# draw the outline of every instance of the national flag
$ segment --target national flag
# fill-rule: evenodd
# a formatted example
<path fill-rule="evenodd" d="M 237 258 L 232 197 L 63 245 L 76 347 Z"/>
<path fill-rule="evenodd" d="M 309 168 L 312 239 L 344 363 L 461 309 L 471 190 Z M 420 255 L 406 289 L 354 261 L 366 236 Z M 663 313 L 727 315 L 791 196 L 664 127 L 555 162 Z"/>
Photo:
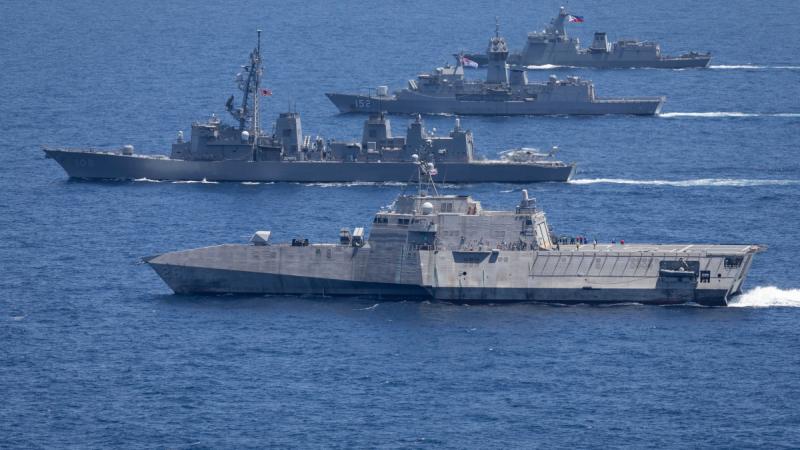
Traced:
<path fill-rule="evenodd" d="M 433 168 L 429 170 L 429 175 L 432 176 L 437 176 L 438 174 L 438 172 L 436 168 Z"/>
<path fill-rule="evenodd" d="M 478 68 L 479 66 L 480 65 L 476 62 L 464 56 L 461 57 L 462 64 L 464 67 L 473 68 Z"/>
<path fill-rule="evenodd" d="M 272 91 L 271 89 L 263 88 L 261 90 L 261 95 L 264 96 L 272 96 Z"/>
<path fill-rule="evenodd" d="M 568 15 L 568 21 L 571 23 L 582 23 L 584 22 L 584 18 L 582 16 Z"/>

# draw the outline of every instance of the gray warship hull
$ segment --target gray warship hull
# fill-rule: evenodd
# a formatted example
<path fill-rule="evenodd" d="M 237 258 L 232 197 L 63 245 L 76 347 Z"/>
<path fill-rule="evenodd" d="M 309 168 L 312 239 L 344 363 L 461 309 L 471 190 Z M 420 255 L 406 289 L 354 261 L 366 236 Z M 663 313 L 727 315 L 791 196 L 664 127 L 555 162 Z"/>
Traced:
<path fill-rule="evenodd" d="M 143 179 L 157 180 L 257 182 L 407 182 L 417 176 L 417 165 L 413 162 L 268 161 L 230 160 L 210 161 L 183 160 L 141 155 L 125 155 L 117 153 L 80 150 L 45 149 L 46 156 L 55 160 L 71 178 L 82 179 L 128 180 Z M 573 173 L 574 166 L 559 164 L 530 164 L 493 161 L 495 162 L 443 162 L 438 165 L 439 172 L 435 177 L 436 181 L 450 183 L 496 182 L 502 183 L 557 182 L 567 181 Z"/>
<path fill-rule="evenodd" d="M 514 101 L 460 100 L 456 98 L 440 98 L 420 95 L 416 98 L 400 99 L 394 96 L 380 97 L 350 94 L 328 93 L 327 96 L 341 113 L 373 113 L 383 111 L 398 114 L 417 114 L 492 115 L 506 116 L 517 115 L 608 115 L 612 114 L 633 115 L 654 115 L 659 113 L 665 101 L 664 97 L 628 98 L 616 100 L 612 99 L 596 99 L 590 102 L 584 101 L 570 102 L 566 101 L 550 102 L 524 101 Z"/>
<path fill-rule="evenodd" d="M 144 259 L 176 294 L 231 294 L 365 297 L 390 300 L 429 300 L 458 303 L 484 303 L 529 302 L 565 304 L 605 304 L 634 303 L 658 305 L 693 303 L 709 306 L 725 306 L 731 297 L 739 293 L 752 261 L 752 253 L 747 246 L 645 246 L 603 245 L 591 250 L 529 251 L 422 251 L 396 259 L 387 257 L 367 247 L 361 248 L 322 244 L 304 247 L 225 245 L 159 255 Z M 685 260 L 696 261 L 698 269 L 713 276 L 705 280 L 696 278 L 694 272 L 663 271 L 665 264 Z M 728 264 L 725 255 L 740 255 L 735 268 Z M 304 273 L 310 263 L 315 267 L 314 277 Z"/>
<path fill-rule="evenodd" d="M 544 56 L 537 58 L 524 58 L 517 54 L 509 56 L 509 63 L 527 66 L 544 66 L 549 65 L 569 67 L 582 67 L 602 69 L 647 68 L 673 69 L 702 68 L 707 68 L 712 57 L 703 55 L 689 58 L 683 58 L 677 57 L 646 60 L 640 59 L 625 59 L 606 54 L 595 54 L 580 58 L 559 57 L 555 55 Z M 484 67 L 488 64 L 488 57 L 484 54 L 465 54 L 464 56 Z"/>

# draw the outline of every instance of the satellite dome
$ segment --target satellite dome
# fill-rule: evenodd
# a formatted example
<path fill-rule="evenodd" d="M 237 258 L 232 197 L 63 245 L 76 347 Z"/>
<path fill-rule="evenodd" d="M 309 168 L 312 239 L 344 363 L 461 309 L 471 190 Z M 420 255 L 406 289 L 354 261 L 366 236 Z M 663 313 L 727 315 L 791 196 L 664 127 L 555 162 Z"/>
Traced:
<path fill-rule="evenodd" d="M 250 135 L 248 131 L 244 130 L 246 131 L 242 131 L 241 136 L 242 143 L 243 142 L 248 142 L 249 140 Z"/>
<path fill-rule="evenodd" d="M 434 208 L 433 204 L 429 202 L 426 202 L 422 204 L 422 211 L 423 215 L 428 215 L 433 213 L 434 209 Z"/>

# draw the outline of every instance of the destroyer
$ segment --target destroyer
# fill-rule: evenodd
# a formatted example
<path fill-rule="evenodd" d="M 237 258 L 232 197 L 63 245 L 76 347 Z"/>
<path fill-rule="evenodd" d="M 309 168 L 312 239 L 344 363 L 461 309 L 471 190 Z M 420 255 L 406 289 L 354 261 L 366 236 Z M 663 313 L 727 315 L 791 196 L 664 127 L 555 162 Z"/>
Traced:
<path fill-rule="evenodd" d="M 570 22 L 582 22 L 583 18 L 569 14 L 565 8 L 561 7 L 559 13 L 544 30 L 529 33 L 525 46 L 521 53 L 515 53 L 509 56 L 509 63 L 526 66 L 555 65 L 579 67 L 610 68 L 667 68 L 671 69 L 708 67 L 711 57 L 710 53 L 701 54 L 693 51 L 677 56 L 663 55 L 659 44 L 634 40 L 620 40 L 614 43 L 609 43 L 605 32 L 595 32 L 592 44 L 589 48 L 581 48 L 579 39 L 567 36 L 566 24 Z M 489 61 L 487 54 L 466 54 L 465 56 L 479 65 L 486 65 Z"/>
<path fill-rule="evenodd" d="M 374 95 L 327 93 L 328 97 L 341 112 L 374 112 L 384 110 L 393 113 L 412 114 L 416 113 L 472 115 L 597 115 L 614 114 L 653 115 L 659 112 L 665 99 L 661 97 L 627 98 L 601 98 L 596 96 L 593 83 L 574 76 L 560 81 L 554 75 L 545 83 L 528 83 L 525 68 L 515 67 L 510 70 L 507 62 L 508 48 L 504 39 L 497 32 L 488 45 L 488 68 L 485 82 L 464 79 L 464 59 L 459 57 L 456 65 L 437 68 L 434 72 L 419 75 L 416 80 L 410 80 L 407 87 L 390 95 L 386 86 L 379 87 Z"/>
<path fill-rule="evenodd" d="M 287 244 L 270 244 L 270 231 L 256 231 L 249 244 L 230 244 L 173 252 L 144 259 L 175 293 L 215 293 L 329 296 L 364 296 L 385 299 L 423 299 L 465 303 L 494 303 L 524 301 L 562 303 L 611 303 L 676 304 L 689 302 L 720 307 L 740 291 L 754 254 L 762 250 L 758 245 L 656 244 L 560 244 L 548 225 L 545 215 L 524 190 L 517 208 L 507 211 L 488 211 L 469 196 L 438 195 L 434 187 L 430 195 L 422 188 L 414 195 L 400 195 L 391 207 L 376 213 L 368 240 L 363 228 L 341 229 L 338 243 L 314 244 L 300 237 Z M 431 167 L 420 164 L 420 179 L 424 180 Z"/>
<path fill-rule="evenodd" d="M 214 115 L 206 122 L 192 124 L 190 141 L 185 141 L 180 131 L 169 156 L 136 154 L 132 146 L 124 146 L 121 150 L 103 151 L 85 149 L 45 148 L 46 156 L 58 162 L 70 177 L 88 179 L 136 179 L 169 180 L 337 182 L 364 181 L 370 182 L 407 181 L 418 174 L 410 155 L 415 154 L 439 164 L 440 170 L 435 179 L 450 182 L 513 182 L 568 181 L 575 166 L 554 160 L 547 154 L 525 150 L 514 151 L 502 160 L 480 160 L 474 153 L 472 132 L 462 128 L 458 119 L 448 136 L 435 136 L 426 130 L 420 116 L 408 126 L 406 137 L 393 137 L 389 119 L 379 112 L 366 121 L 361 142 L 341 142 L 303 136 L 299 114 L 292 112 L 280 114 L 271 133 L 264 133 L 259 126 L 258 100 L 260 95 L 261 59 L 260 45 L 250 54 L 250 62 L 237 77 L 243 95 L 240 106 L 235 107 L 233 95 L 227 101 L 226 108 L 237 121 L 237 126 L 225 125 Z"/>

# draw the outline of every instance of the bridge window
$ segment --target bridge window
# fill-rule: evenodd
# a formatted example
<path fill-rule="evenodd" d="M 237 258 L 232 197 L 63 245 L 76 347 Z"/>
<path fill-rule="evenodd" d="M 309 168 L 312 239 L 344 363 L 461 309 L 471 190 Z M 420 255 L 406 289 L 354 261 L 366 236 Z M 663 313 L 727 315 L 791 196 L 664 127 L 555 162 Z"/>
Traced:
<path fill-rule="evenodd" d="M 741 256 L 728 256 L 730 257 L 725 257 L 724 262 L 724 267 L 727 268 L 736 268 L 741 266 L 743 261 L 743 257 Z"/>

